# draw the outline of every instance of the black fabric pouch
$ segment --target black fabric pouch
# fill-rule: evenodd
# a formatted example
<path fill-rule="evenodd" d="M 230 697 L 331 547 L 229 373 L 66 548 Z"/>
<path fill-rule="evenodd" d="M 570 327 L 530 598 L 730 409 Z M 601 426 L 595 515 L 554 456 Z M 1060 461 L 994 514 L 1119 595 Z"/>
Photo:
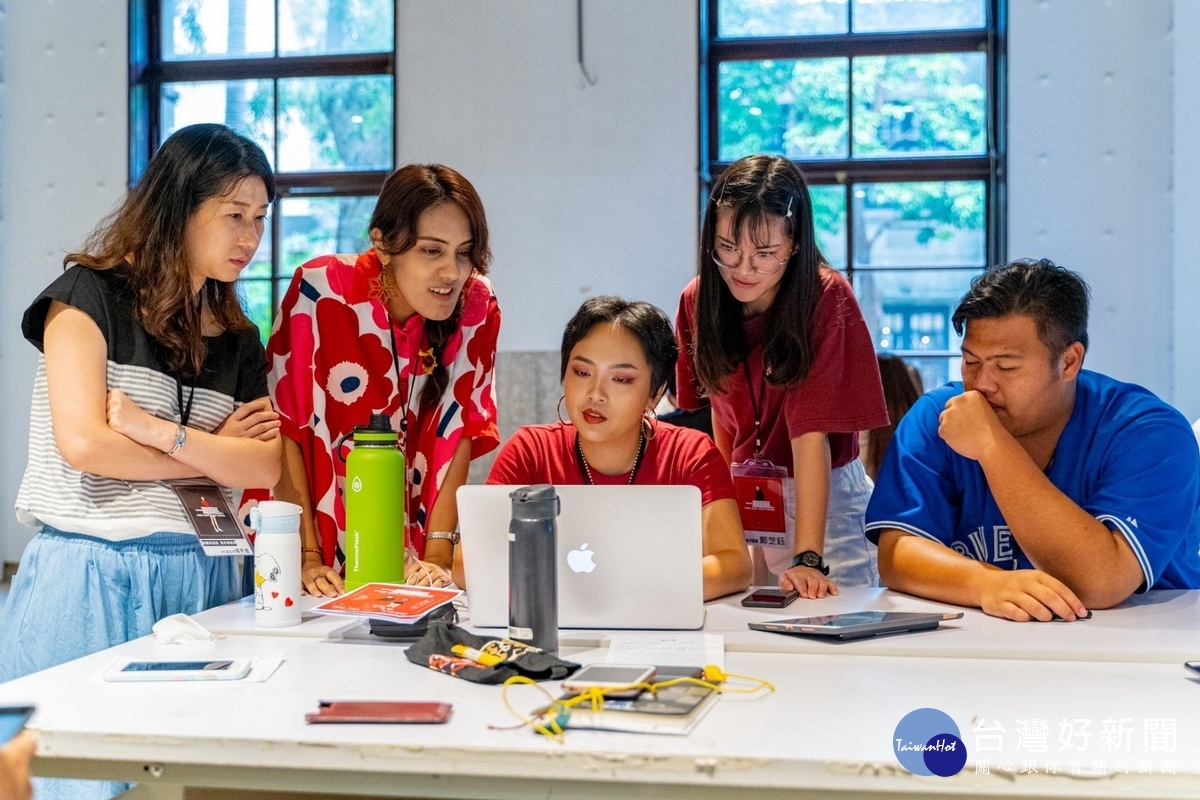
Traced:
<path fill-rule="evenodd" d="M 446 622 L 433 622 L 429 627 L 429 631 L 406 650 L 406 656 L 413 663 L 459 678 L 482 684 L 500 684 L 512 677 L 520 675 L 536 681 L 563 679 L 575 672 L 582 665 L 561 659 L 544 651 L 509 639 L 484 637 L 473 634 L 452 623 Z M 452 650 L 457 644 L 479 652 L 481 659 L 489 661 L 498 659 L 497 663 L 486 665 L 478 660 L 457 655 Z"/>
<path fill-rule="evenodd" d="M 431 625 L 436 622 L 456 623 L 458 619 L 457 611 L 452 603 L 447 603 L 431 611 L 419 619 L 411 623 L 398 623 L 390 620 L 379 618 L 373 618 L 369 619 L 370 634 L 388 641 L 403 642 L 414 642 L 427 634 Z"/>

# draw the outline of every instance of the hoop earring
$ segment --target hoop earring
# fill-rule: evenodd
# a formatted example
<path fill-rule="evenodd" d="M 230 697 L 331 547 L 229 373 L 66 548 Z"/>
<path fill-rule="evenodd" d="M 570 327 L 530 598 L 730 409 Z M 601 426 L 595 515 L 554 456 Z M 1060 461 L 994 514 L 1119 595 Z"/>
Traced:
<path fill-rule="evenodd" d="M 556 406 L 556 411 L 558 419 L 561 424 L 565 425 L 569 424 L 568 421 L 564 420 L 562 416 L 562 404 L 565 399 L 565 394 L 562 394 Z"/>
<path fill-rule="evenodd" d="M 657 435 L 659 422 L 657 417 L 651 410 L 647 410 L 642 417 L 642 423 L 645 428 L 644 435 L 647 442 L 651 440 Z"/>

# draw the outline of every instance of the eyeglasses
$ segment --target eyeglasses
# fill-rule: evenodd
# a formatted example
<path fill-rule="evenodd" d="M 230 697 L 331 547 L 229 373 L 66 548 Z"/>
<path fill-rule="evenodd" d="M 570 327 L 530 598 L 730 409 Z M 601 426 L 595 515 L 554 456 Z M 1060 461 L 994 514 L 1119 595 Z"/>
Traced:
<path fill-rule="evenodd" d="M 750 257 L 750 264 L 753 272 L 764 275 L 771 275 L 780 271 L 786 265 L 787 260 L 795 249 L 788 251 L 787 257 L 780 259 L 769 253 L 757 252 Z M 727 245 L 719 244 L 710 251 L 713 260 L 719 268 L 727 270 L 734 270 L 741 264 L 744 257 L 742 253 L 738 248 Z"/>

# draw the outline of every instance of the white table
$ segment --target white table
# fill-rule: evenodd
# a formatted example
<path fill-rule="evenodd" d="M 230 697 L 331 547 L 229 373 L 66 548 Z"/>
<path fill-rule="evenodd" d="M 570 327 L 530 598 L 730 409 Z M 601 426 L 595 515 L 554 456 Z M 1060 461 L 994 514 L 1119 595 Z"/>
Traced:
<path fill-rule="evenodd" d="M 38 774 L 137 780 L 146 796 L 180 798 L 183 786 L 223 786 L 255 792 L 267 789 L 428 797 L 729 797 L 741 789 L 760 797 L 825 797 L 831 793 L 963 797 L 1200 797 L 1200 685 L 1175 664 L 864 656 L 842 648 L 833 655 L 730 652 L 726 669 L 769 678 L 779 691 L 761 700 L 723 697 L 690 736 L 678 737 L 569 731 L 562 746 L 525 731 L 488 730 L 514 721 L 502 706 L 499 688 L 478 686 L 411 665 L 398 647 L 318 637 L 232 635 L 214 644 L 166 647 L 146 638 L 0 686 L 0 702 L 34 701 L 39 707 L 32 726 L 40 730 Z M 286 662 L 267 683 L 113 684 L 97 676 L 114 657 L 164 658 L 257 655 L 283 650 Z M 971 757 L 966 770 L 951 779 L 916 777 L 901 769 L 892 751 L 893 728 L 906 713 L 928 705 L 946 712 L 957 722 Z M 448 700 L 456 706 L 450 723 L 437 726 L 362 725 L 306 726 L 302 717 L 322 699 L 386 699 Z M 1025 752 L 1015 738 L 1016 719 L 1033 716 L 1050 721 L 1049 747 L 1056 751 L 1059 720 L 1092 720 L 1090 744 L 1066 752 L 1057 775 L 1046 775 L 1047 757 Z M 1096 736 L 1102 720 L 1130 720 L 1129 775 L 1117 770 L 1116 755 L 1103 750 Z M 1175 721 L 1173 752 L 1146 749 L 1143 733 L 1151 721 Z M 992 751 L 980 749 L 970 726 L 999 720 L 1007 729 Z M 517 706 L 527 710 L 538 702 L 532 689 L 513 694 Z M 1022 760 L 1040 760 L 1038 773 L 1022 774 Z M 1152 762 L 1150 774 L 1136 774 L 1141 757 Z M 599 659 L 602 651 L 582 651 L 579 660 Z M 1165 774 L 1160 760 L 1170 757 L 1175 774 Z M 1070 776 L 1071 761 L 1080 762 L 1082 775 Z M 984 757 L 990 765 L 987 775 L 975 772 Z M 1100 758 L 1108 761 L 1096 776 L 1091 774 Z"/>
<path fill-rule="evenodd" d="M 902 656 L 950 658 L 1177 663 L 1200 658 L 1200 591 L 1158 591 L 1136 596 L 1115 609 L 1094 612 L 1093 619 L 1067 623 L 1018 623 L 991 617 L 976 609 L 961 609 L 884 589 L 844 589 L 840 595 L 819 600 L 797 600 L 784 610 L 742 609 L 739 594 L 708 604 L 704 631 L 724 635 L 727 651 Z M 746 626 L 751 621 L 818 615 L 867 609 L 902 611 L 962 610 L 965 618 L 945 623 L 936 631 L 839 643 L 754 631 Z M 305 612 L 301 626 L 271 629 L 254 627 L 251 597 L 198 615 L 196 619 L 213 633 L 337 639 L 379 639 L 369 636 L 366 624 L 351 619 Z M 560 643 L 566 647 L 599 647 L 614 630 L 560 631 Z M 304 597 L 305 610 L 318 601 Z M 480 629 L 481 633 L 495 633 L 499 629 Z"/>

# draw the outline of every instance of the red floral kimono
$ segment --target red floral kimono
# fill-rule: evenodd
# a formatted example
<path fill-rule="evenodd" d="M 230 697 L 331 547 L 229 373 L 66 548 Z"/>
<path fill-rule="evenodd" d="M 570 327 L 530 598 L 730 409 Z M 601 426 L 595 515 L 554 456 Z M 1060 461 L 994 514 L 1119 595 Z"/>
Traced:
<path fill-rule="evenodd" d="M 339 438 L 357 426 L 367 424 L 372 413 L 388 413 L 396 430 L 403 415 L 407 420 L 407 436 L 403 435 L 408 481 L 406 544 L 424 556 L 426 521 L 435 504 L 446 471 L 463 436 L 470 438 L 472 459 L 499 445 L 493 372 L 501 315 L 489 280 L 475 272 L 464 285 L 460 329 L 448 339 L 440 358 L 450 371 L 450 382 L 437 406 L 418 416 L 421 392 L 426 378 L 424 318 L 415 314 L 402 324 L 390 319 L 378 283 L 381 266 L 374 249 L 358 256 L 336 255 L 315 258 L 298 269 L 284 297 L 267 348 L 270 396 L 281 418 L 281 433 L 299 444 L 303 454 L 311 500 L 324 561 L 340 571 L 345 554 L 344 462 L 333 449 Z"/>

